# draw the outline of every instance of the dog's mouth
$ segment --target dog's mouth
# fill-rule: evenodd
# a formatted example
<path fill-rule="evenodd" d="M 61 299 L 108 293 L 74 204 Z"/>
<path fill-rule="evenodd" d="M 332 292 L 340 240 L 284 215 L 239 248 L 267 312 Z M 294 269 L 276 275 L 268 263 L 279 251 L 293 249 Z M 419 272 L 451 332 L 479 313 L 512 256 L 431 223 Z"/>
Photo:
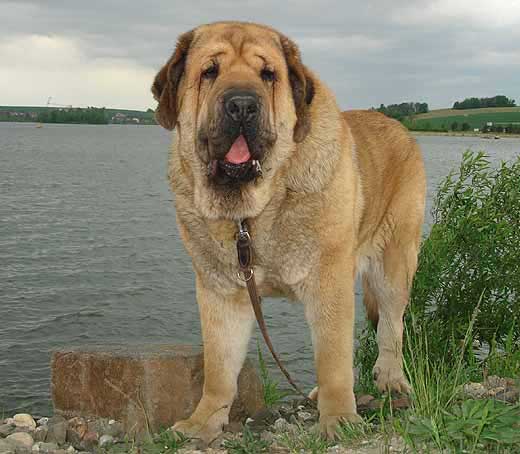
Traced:
<path fill-rule="evenodd" d="M 208 167 L 208 176 L 218 184 L 227 184 L 229 185 L 246 183 L 254 180 L 262 174 L 260 163 L 258 160 L 254 159 L 250 151 L 246 138 L 241 134 L 235 140 L 226 154 L 223 159 L 214 159 L 209 162 Z"/>

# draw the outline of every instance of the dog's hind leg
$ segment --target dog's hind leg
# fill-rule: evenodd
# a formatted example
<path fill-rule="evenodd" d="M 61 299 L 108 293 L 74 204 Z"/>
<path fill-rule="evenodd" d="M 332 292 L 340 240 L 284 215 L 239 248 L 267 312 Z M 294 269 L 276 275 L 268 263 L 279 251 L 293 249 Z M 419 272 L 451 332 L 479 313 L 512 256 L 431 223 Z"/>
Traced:
<path fill-rule="evenodd" d="M 375 382 L 380 391 L 410 392 L 410 387 L 403 373 L 402 358 L 403 316 L 409 300 L 409 293 L 417 265 L 418 233 L 405 229 L 400 238 L 395 231 L 379 255 L 371 257 L 367 268 L 363 276 L 364 300 L 367 310 L 368 317 L 377 328 L 378 357 L 373 370 Z"/>

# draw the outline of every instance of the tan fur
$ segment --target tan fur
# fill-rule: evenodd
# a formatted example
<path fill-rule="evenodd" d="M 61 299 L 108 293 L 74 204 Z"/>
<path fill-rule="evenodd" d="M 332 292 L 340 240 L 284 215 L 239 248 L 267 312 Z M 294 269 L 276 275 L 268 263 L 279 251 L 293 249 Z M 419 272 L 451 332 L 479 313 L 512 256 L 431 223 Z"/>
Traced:
<path fill-rule="evenodd" d="M 400 124 L 374 112 L 358 111 L 341 113 L 331 92 L 318 78 L 302 64 L 295 44 L 272 29 L 254 24 L 229 22 L 201 26 L 180 42 L 184 56 L 182 78 L 168 81 L 165 68 L 157 76 L 154 93 L 159 102 L 160 120 L 167 127 L 174 124 L 176 132 L 169 168 L 171 186 L 176 195 L 177 222 L 185 245 L 192 258 L 195 271 L 205 353 L 205 382 L 203 396 L 195 412 L 188 420 L 176 423 L 175 429 L 209 440 L 217 436 L 227 419 L 254 318 L 243 282 L 237 279 L 237 262 L 235 244 L 236 220 L 247 218 L 254 244 L 255 273 L 262 296 L 287 296 L 301 301 L 312 333 L 319 391 L 320 426 L 331 437 L 339 420 L 357 420 L 353 383 L 354 280 L 357 271 L 362 274 L 368 314 L 378 328 L 379 356 L 374 369 L 379 389 L 409 391 L 402 370 L 402 319 L 416 265 L 424 210 L 425 176 L 419 148 Z M 264 119 L 266 129 L 276 134 L 276 143 L 265 157 L 263 178 L 245 185 L 237 196 L 222 198 L 208 183 L 206 168 L 209 151 L 196 143 L 199 130 L 211 127 L 216 98 L 223 88 L 241 84 L 254 87 L 269 106 Z M 221 73 L 213 85 L 200 83 L 200 72 L 211 55 L 218 54 Z M 278 79 L 273 86 L 263 85 L 259 75 L 263 59 L 276 70 Z M 176 99 L 158 89 L 167 83 L 175 87 Z M 181 55 L 178 50 L 164 68 L 173 67 Z M 164 99 L 176 105 L 161 106 Z M 173 78 L 179 75 L 170 69 Z"/>

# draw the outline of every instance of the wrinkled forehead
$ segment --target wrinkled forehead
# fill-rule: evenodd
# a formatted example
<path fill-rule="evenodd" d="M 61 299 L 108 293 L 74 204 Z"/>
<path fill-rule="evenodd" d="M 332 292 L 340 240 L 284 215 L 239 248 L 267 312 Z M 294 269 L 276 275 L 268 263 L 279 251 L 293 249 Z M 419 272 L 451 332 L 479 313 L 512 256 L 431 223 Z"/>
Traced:
<path fill-rule="evenodd" d="M 284 61 L 284 56 L 279 35 L 274 31 L 266 27 L 249 24 L 232 24 L 223 23 L 199 27 L 195 32 L 194 39 L 190 47 L 190 55 L 197 59 L 201 59 L 225 56 L 258 57 L 263 60 L 268 64 L 278 64 Z"/>

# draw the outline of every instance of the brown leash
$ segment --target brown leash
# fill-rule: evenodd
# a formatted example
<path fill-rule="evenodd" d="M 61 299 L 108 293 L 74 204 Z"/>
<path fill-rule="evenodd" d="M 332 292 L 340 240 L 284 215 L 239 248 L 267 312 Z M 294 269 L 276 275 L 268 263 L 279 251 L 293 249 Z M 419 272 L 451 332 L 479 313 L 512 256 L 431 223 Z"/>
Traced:
<path fill-rule="evenodd" d="M 294 381 L 289 373 L 282 363 L 275 351 L 268 333 L 261 306 L 261 297 L 259 296 L 252 265 L 253 254 L 252 247 L 252 241 L 245 221 L 238 221 L 239 230 L 236 245 L 237 246 L 238 260 L 240 269 L 239 274 L 239 278 L 246 282 L 248 292 L 257 322 L 265 342 L 271 354 L 279 368 L 295 391 L 302 396 L 309 402 L 315 405 L 300 388 Z"/>

